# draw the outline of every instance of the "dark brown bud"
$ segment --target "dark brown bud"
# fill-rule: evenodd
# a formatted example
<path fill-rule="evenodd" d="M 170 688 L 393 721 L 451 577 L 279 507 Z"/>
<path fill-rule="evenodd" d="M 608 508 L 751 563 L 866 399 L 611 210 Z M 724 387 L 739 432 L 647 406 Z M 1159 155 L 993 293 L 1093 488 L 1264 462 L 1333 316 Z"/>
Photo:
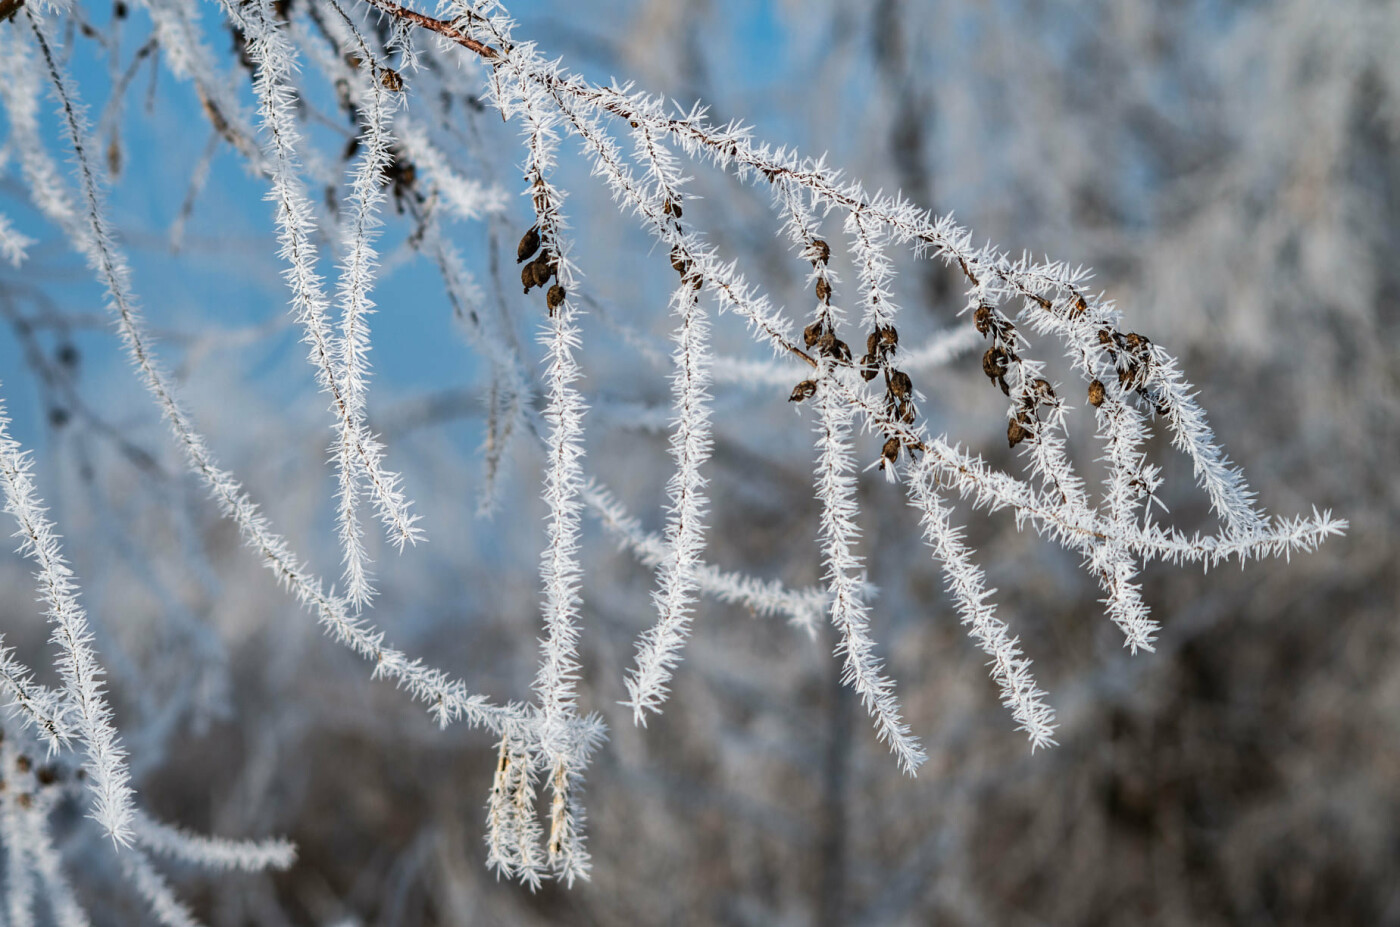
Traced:
<path fill-rule="evenodd" d="M 792 391 L 789 398 L 789 402 L 801 402 L 815 394 L 817 387 L 815 381 L 809 379 L 800 382 Z"/>
<path fill-rule="evenodd" d="M 1101 345 L 1110 345 L 1114 343 L 1114 340 L 1111 333 L 1107 330 L 1099 330 L 1098 335 L 1099 341 Z"/>
<path fill-rule="evenodd" d="M 1089 383 L 1088 394 L 1088 400 L 1091 405 L 1096 408 L 1102 405 L 1105 398 L 1105 388 L 1103 383 L 1099 379 L 1094 379 Z"/>
<path fill-rule="evenodd" d="M 393 69 L 387 68 L 381 69 L 380 78 L 381 83 L 388 91 L 396 93 L 402 91 L 403 87 L 403 82 L 399 73 Z"/>
<path fill-rule="evenodd" d="M 899 339 L 897 330 L 892 326 L 882 326 L 878 331 L 883 345 L 891 347 L 897 346 Z"/>
<path fill-rule="evenodd" d="M 113 17 L 119 20 L 125 19 L 128 14 L 128 5 L 122 0 L 116 0 L 113 7 Z"/>
<path fill-rule="evenodd" d="M 822 321 L 818 321 L 810 324 L 804 330 L 804 342 L 807 347 L 813 347 L 822 337 L 825 331 Z"/>
<path fill-rule="evenodd" d="M 1028 437 L 1029 433 L 1019 421 L 1013 420 L 1008 423 L 1007 434 L 1009 445 L 1012 449 Z"/>
<path fill-rule="evenodd" d="M 548 308 L 551 314 L 565 302 L 566 296 L 566 291 L 562 286 L 556 283 L 548 289 L 546 300 Z"/>
<path fill-rule="evenodd" d="M 874 354 L 868 353 L 861 358 L 861 375 L 867 381 L 873 380 L 879 374 L 879 370 Z"/>
<path fill-rule="evenodd" d="M 890 437 L 883 445 L 881 454 L 884 460 L 894 464 L 898 459 L 901 448 L 900 440 L 896 437 Z"/>
<path fill-rule="evenodd" d="M 825 303 L 829 302 L 831 295 L 831 287 L 825 277 L 819 277 L 815 286 L 815 292 L 817 297 L 821 302 Z"/>
<path fill-rule="evenodd" d="M 532 227 L 523 235 L 518 244 L 517 251 L 517 263 L 522 263 L 532 258 L 539 248 L 541 242 L 538 227 Z"/>
<path fill-rule="evenodd" d="M 912 382 L 907 373 L 897 370 L 892 370 L 890 376 L 889 389 L 892 395 L 899 399 L 908 399 L 912 394 Z"/>
<path fill-rule="evenodd" d="M 57 768 L 51 765 L 46 765 L 37 770 L 35 775 L 38 782 L 42 785 L 46 786 L 51 785 L 59 779 L 59 772 Z"/>
<path fill-rule="evenodd" d="M 878 330 L 872 331 L 867 338 L 867 353 L 872 356 L 876 353 L 880 340 L 880 334 Z"/>
<path fill-rule="evenodd" d="M 1082 314 L 1088 311 L 1088 305 L 1082 295 L 1076 295 L 1072 310 L 1077 314 Z"/>
<path fill-rule="evenodd" d="M 525 265 L 521 270 L 521 281 L 524 293 L 528 294 L 531 288 L 535 286 L 534 273 L 534 264 L 530 263 Z"/>
<path fill-rule="evenodd" d="M 679 203 L 674 202 L 668 199 L 664 205 L 664 211 L 666 215 L 679 219 L 682 215 L 682 209 Z"/>
<path fill-rule="evenodd" d="M 902 400 L 897 407 L 897 418 L 902 422 L 906 424 L 912 424 L 916 418 L 916 409 L 913 403 L 907 400 Z"/>
<path fill-rule="evenodd" d="M 812 248 L 815 253 L 815 261 L 822 264 L 828 263 L 830 258 L 830 247 L 826 241 L 822 239 L 814 239 L 812 242 Z"/>
<path fill-rule="evenodd" d="M 1042 401 L 1047 401 L 1052 399 L 1056 396 L 1050 382 L 1042 378 L 1038 378 L 1033 380 L 1031 385 L 1033 393 Z"/>

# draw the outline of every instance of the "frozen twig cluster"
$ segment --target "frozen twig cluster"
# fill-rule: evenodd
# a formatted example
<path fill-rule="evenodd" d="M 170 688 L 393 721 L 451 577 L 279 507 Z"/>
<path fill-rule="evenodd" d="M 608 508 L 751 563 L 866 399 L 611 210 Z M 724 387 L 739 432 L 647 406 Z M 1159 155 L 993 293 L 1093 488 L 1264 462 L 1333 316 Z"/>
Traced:
<path fill-rule="evenodd" d="M 231 473 L 221 469 L 152 351 L 121 250 L 108 225 L 99 171 L 76 92 L 51 48 L 61 7 L 37 3 L 0 28 L 0 51 L 12 65 L 0 93 L 32 203 L 91 264 L 136 373 L 154 398 L 189 466 L 256 556 L 331 635 L 423 703 L 439 722 L 486 727 L 500 742 L 487 811 L 488 865 L 529 885 L 587 877 L 582 785 L 603 724 L 580 705 L 583 513 L 590 508 L 621 547 L 656 572 L 654 623 L 640 635 L 623 685 L 636 722 L 663 710 L 703 595 L 786 618 L 812 632 L 823 615 L 835 628 L 842 673 L 903 770 L 913 773 L 927 757 L 904 714 L 871 620 L 873 608 L 862 545 L 860 482 L 872 468 L 903 488 L 954 608 L 978 647 L 1013 719 L 1035 748 L 1054 744 L 1055 717 L 954 516 L 954 505 L 1014 512 L 1017 521 L 1079 556 L 1130 651 L 1151 650 L 1158 627 L 1141 595 L 1140 568 L 1151 559 L 1204 565 L 1310 550 L 1346 525 L 1325 512 L 1286 521 L 1267 516 L 1217 441 L 1175 359 L 1162 347 L 1128 330 L 1114 304 L 1087 289 L 1085 272 L 973 245 L 971 233 L 896 196 L 870 193 L 817 160 L 759 143 L 741 124 L 713 125 L 702 108 L 682 110 L 629 86 L 591 84 L 523 39 L 501 3 L 447 0 L 434 17 L 387 0 L 220 1 L 251 77 L 256 123 L 206 48 L 192 3 L 146 0 L 153 36 L 175 76 L 192 87 L 216 137 L 243 156 L 267 186 L 291 305 L 320 390 L 328 399 L 344 592 L 337 593 L 300 560 Z M 495 704 L 447 673 L 392 647 L 366 615 L 375 594 L 360 514 L 366 498 L 399 550 L 422 539 L 402 481 L 368 423 L 370 327 L 384 209 L 391 202 L 414 222 L 408 242 L 435 263 L 450 304 L 491 372 L 483 509 L 489 507 L 508 444 L 529 434 L 544 453 L 540 663 L 529 702 Z M 584 467 L 590 399 L 582 390 L 584 274 L 576 258 L 558 164 L 566 138 L 674 269 L 670 349 L 642 346 L 670 369 L 670 465 L 663 533 L 650 535 Z M 0 420 L 0 476 L 53 628 L 62 688 L 45 689 L 8 651 L 0 651 L 0 684 L 31 732 L 5 740 L 3 762 L 17 765 L 19 738 L 38 736 L 61 756 L 76 748 L 93 815 L 118 846 L 128 878 L 165 924 L 192 920 L 150 862 L 153 854 L 243 870 L 289 865 L 292 849 L 281 842 L 242 844 L 197 837 L 152 821 L 138 810 L 77 590 L 34 486 L 29 461 Z M 815 434 L 813 492 L 821 508 L 818 547 L 826 588 L 796 591 L 706 562 L 707 466 L 714 444 L 713 391 L 734 384 L 798 403 Z M 523 195 L 530 213 L 516 251 L 524 293 L 538 291 L 542 372 L 537 382 L 502 310 L 485 303 L 445 224 L 505 215 L 508 195 L 461 161 L 435 121 L 411 112 L 421 97 L 489 107 L 519 129 Z M 707 168 L 771 189 L 776 235 L 805 267 L 812 308 L 791 317 L 712 243 L 685 209 L 694 172 Z M 978 348 L 989 385 L 1006 399 L 1006 434 L 1025 471 L 1014 476 L 930 430 L 918 377 Z M 955 267 L 967 284 L 964 324 L 916 348 L 902 342 L 895 262 L 910 255 Z M 65 884 L 43 826 L 48 798 L 20 807 L 10 791 L 0 816 L 11 868 L 9 905 L 24 908 L 32 880 Z M 1213 533 L 1184 534 L 1152 508 L 1163 477 L 1145 450 L 1155 430 L 1186 454 L 1219 523 Z M 347 147 L 348 179 L 330 177 L 307 132 L 305 60 L 326 80 L 355 126 Z M 1067 438 L 1072 395 L 1090 406 L 1108 475 L 1094 490 L 1074 463 Z M 75 158 L 75 192 L 48 158 L 36 115 L 42 74 L 61 107 L 63 139 Z M 718 355 L 711 345 L 712 314 L 739 317 L 772 361 Z M 17 266 L 32 243 L 0 214 L 0 257 Z M 1082 383 L 1051 383 L 1044 353 L 1056 344 Z M 344 181 L 349 195 L 323 206 L 307 191 Z M 339 274 L 333 297 L 321 277 L 322 248 L 334 254 Z M 848 258 L 856 279 L 845 294 L 832 258 Z"/>

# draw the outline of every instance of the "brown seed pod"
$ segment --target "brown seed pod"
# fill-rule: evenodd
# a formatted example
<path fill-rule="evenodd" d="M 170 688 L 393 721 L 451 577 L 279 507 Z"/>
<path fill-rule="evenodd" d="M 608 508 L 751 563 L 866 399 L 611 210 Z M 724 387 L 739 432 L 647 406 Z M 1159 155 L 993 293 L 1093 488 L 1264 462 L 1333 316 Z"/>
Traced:
<path fill-rule="evenodd" d="M 892 464 L 897 461 L 901 448 L 900 438 L 894 437 L 887 439 L 882 448 L 881 455 L 884 460 Z"/>
<path fill-rule="evenodd" d="M 1134 332 L 1130 332 L 1124 335 L 1124 342 L 1127 348 L 1135 353 L 1144 352 L 1150 343 L 1149 339 L 1144 336 Z"/>
<path fill-rule="evenodd" d="M 815 262 L 825 264 L 829 262 L 831 252 L 829 244 L 824 239 L 813 239 L 811 246 L 815 254 Z"/>
<path fill-rule="evenodd" d="M 38 769 L 35 774 L 38 782 L 42 785 L 46 786 L 51 785 L 59 779 L 59 771 L 55 766 L 47 765 Z"/>
<path fill-rule="evenodd" d="M 403 82 L 399 72 L 389 68 L 383 68 L 380 74 L 380 81 L 383 86 L 391 92 L 401 92 L 403 88 Z"/>
<path fill-rule="evenodd" d="M 1026 439 L 1029 435 L 1029 433 L 1020 421 L 1013 420 L 1008 423 L 1007 435 L 1009 446 L 1013 448 Z"/>
<path fill-rule="evenodd" d="M 984 335 L 991 330 L 991 309 L 990 305 L 979 305 L 976 312 L 972 313 L 972 323 L 977 326 L 977 331 Z"/>
<path fill-rule="evenodd" d="M 836 337 L 833 332 L 827 331 L 818 339 L 816 347 L 824 355 L 844 363 L 851 363 L 851 353 L 847 344 Z"/>
<path fill-rule="evenodd" d="M 518 244 L 517 251 L 517 263 L 522 263 L 532 258 L 540 246 L 541 241 L 538 228 L 533 226 L 523 235 Z"/>
<path fill-rule="evenodd" d="M 1099 341 L 1101 345 L 1112 345 L 1114 342 L 1111 331 L 1105 330 L 1099 330 L 1098 335 Z"/>
<path fill-rule="evenodd" d="M 1047 402 L 1055 398 L 1055 394 L 1050 382 L 1042 378 L 1037 378 L 1031 383 L 1032 393 L 1042 401 Z"/>
<path fill-rule="evenodd" d="M 524 265 L 521 270 L 521 282 L 523 286 L 523 292 L 528 294 L 531 288 L 535 286 L 534 273 L 534 263 Z"/>
<path fill-rule="evenodd" d="M 880 334 L 878 329 L 868 334 L 867 341 L 867 351 L 868 355 L 872 356 L 876 353 L 880 340 Z"/>
<path fill-rule="evenodd" d="M 789 402 L 801 402 L 815 394 L 817 387 L 816 382 L 809 379 L 800 382 L 792 391 L 789 398 Z"/>
<path fill-rule="evenodd" d="M 890 375 L 889 390 L 894 397 L 900 399 L 908 399 L 912 394 L 913 389 L 911 379 L 907 373 L 897 370 L 893 370 Z"/>
<path fill-rule="evenodd" d="M 669 199 L 665 201 L 663 209 L 666 215 L 679 219 L 682 215 L 682 209 L 679 203 L 673 201 Z"/>
<path fill-rule="evenodd" d="M 902 400 L 899 404 L 897 410 L 897 418 L 902 422 L 906 424 L 913 424 L 916 418 L 916 409 L 913 403 L 907 400 Z"/>
<path fill-rule="evenodd" d="M 825 277 L 819 277 L 815 286 L 815 292 L 817 297 L 821 302 L 825 303 L 829 302 L 831 295 L 831 287 Z"/>
<path fill-rule="evenodd" d="M 671 265 L 679 274 L 684 275 L 689 271 L 690 264 L 678 246 L 672 248 L 670 256 Z"/>
<path fill-rule="evenodd" d="M 868 382 L 880 374 L 874 354 L 868 353 L 861 358 L 860 367 L 861 376 Z"/>
<path fill-rule="evenodd" d="M 819 321 L 809 324 L 804 330 L 804 345 L 810 348 L 817 344 L 825 332 L 824 324 Z"/>
<path fill-rule="evenodd" d="M 984 353 L 983 362 L 984 373 L 991 379 L 998 380 L 1003 378 L 1008 368 L 1009 354 L 999 347 L 993 346 Z"/>
<path fill-rule="evenodd" d="M 1088 305 L 1087 303 L 1082 295 L 1076 295 L 1072 310 L 1077 314 L 1082 314 L 1088 311 Z"/>
<path fill-rule="evenodd" d="M 1091 405 L 1096 408 L 1101 406 L 1105 398 L 1105 388 L 1103 383 L 1099 379 L 1094 379 L 1089 383 L 1088 394 L 1088 400 Z"/>
<path fill-rule="evenodd" d="M 549 311 L 551 315 L 565 302 L 566 296 L 566 291 L 562 286 L 556 283 L 550 287 L 547 293 L 546 300 Z"/>
<path fill-rule="evenodd" d="M 543 287 L 555 273 L 556 265 L 547 252 L 543 252 L 531 264 L 534 268 L 534 282 L 536 286 Z"/>
<path fill-rule="evenodd" d="M 899 339 L 897 330 L 892 326 L 884 326 L 877 329 L 883 345 L 890 348 L 897 346 Z"/>

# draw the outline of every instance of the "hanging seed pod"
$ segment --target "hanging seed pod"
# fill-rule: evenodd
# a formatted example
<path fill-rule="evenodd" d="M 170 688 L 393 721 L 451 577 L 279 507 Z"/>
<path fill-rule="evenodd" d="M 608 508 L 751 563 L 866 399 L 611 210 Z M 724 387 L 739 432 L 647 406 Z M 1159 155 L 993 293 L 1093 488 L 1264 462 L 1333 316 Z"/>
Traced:
<path fill-rule="evenodd" d="M 1088 311 L 1088 305 L 1083 296 L 1081 295 L 1076 295 L 1073 307 L 1074 314 L 1082 314 Z"/>
<path fill-rule="evenodd" d="M 683 276 L 688 272 L 690 264 L 678 246 L 672 248 L 670 256 L 671 265 L 677 272 Z"/>
<path fill-rule="evenodd" d="M 1135 353 L 1144 353 L 1150 344 L 1149 339 L 1144 336 L 1134 332 L 1130 332 L 1124 335 L 1124 342 L 1127 348 Z"/>
<path fill-rule="evenodd" d="M 897 346 L 899 341 L 899 336 L 897 331 L 891 324 L 878 329 L 883 346 L 887 348 L 891 349 Z"/>
<path fill-rule="evenodd" d="M 907 373 L 895 369 L 890 376 L 889 389 L 891 394 L 898 399 L 906 399 L 910 397 L 913 391 L 912 382 Z"/>
<path fill-rule="evenodd" d="M 523 235 L 518 244 L 517 251 L 517 263 L 522 263 L 532 258 L 540 246 L 541 241 L 538 228 L 533 226 Z"/>
<path fill-rule="evenodd" d="M 861 376 L 868 382 L 880 374 L 875 357 L 873 353 L 868 353 L 861 358 L 860 367 Z"/>
<path fill-rule="evenodd" d="M 1028 437 L 1029 433 L 1019 421 L 1013 420 L 1009 422 L 1007 432 L 1009 447 L 1014 448 Z"/>
<path fill-rule="evenodd" d="M 991 379 L 998 380 L 1003 378 L 1008 368 L 1009 356 L 1003 349 L 993 346 L 986 351 L 983 358 L 983 371 Z"/>
<path fill-rule="evenodd" d="M 880 334 L 878 329 L 868 334 L 867 341 L 867 355 L 871 357 L 873 363 L 873 357 L 876 353 L 880 340 Z"/>
<path fill-rule="evenodd" d="M 528 294 L 531 288 L 535 286 L 534 272 L 535 268 L 533 263 L 524 265 L 521 270 L 521 282 L 523 286 L 523 293 Z"/>
<path fill-rule="evenodd" d="M 668 199 L 664 204 L 664 210 L 665 214 L 677 219 L 681 218 L 682 214 L 682 209 L 679 203 L 674 202 Z"/>
<path fill-rule="evenodd" d="M 792 391 L 789 398 L 789 402 L 801 402 L 815 394 L 817 387 L 816 382 L 809 379 L 800 382 Z"/>
<path fill-rule="evenodd" d="M 54 784 L 60 777 L 58 769 L 50 764 L 37 769 L 35 776 L 40 785 L 47 786 Z"/>
<path fill-rule="evenodd" d="M 566 301 L 566 291 L 562 286 L 556 283 L 550 287 L 547 293 L 546 300 L 549 311 L 551 315 Z"/>
<path fill-rule="evenodd" d="M 811 247 L 815 254 L 815 263 L 825 264 L 829 262 L 831 252 L 829 244 L 824 239 L 813 239 Z"/>
<path fill-rule="evenodd" d="M 1032 393 L 1042 402 L 1048 402 L 1056 397 L 1050 382 L 1042 378 L 1037 378 L 1031 382 Z"/>
<path fill-rule="evenodd" d="M 897 407 L 897 416 L 898 420 L 905 424 L 913 424 L 916 418 L 916 409 L 913 403 L 907 400 L 902 400 Z"/>
<path fill-rule="evenodd" d="M 382 68 L 380 75 L 380 81 L 383 86 L 391 92 L 397 93 L 402 91 L 403 87 L 403 82 L 399 73 L 393 69 L 387 68 Z"/>
<path fill-rule="evenodd" d="M 543 287 L 555 273 L 556 265 L 547 252 L 542 252 L 531 265 L 535 268 L 534 273 L 534 281 L 536 286 Z"/>
<path fill-rule="evenodd" d="M 825 277 L 819 277 L 816 283 L 815 290 L 817 298 L 824 303 L 828 303 L 831 296 L 831 287 Z"/>
<path fill-rule="evenodd" d="M 897 462 L 901 448 L 900 440 L 896 437 L 890 437 L 884 444 L 882 448 L 881 455 L 884 461 L 893 464 Z"/>
<path fill-rule="evenodd" d="M 977 331 L 985 336 L 991 330 L 993 317 L 993 311 L 991 307 L 984 304 L 978 307 L 974 314 L 974 324 Z"/>
<path fill-rule="evenodd" d="M 823 322 L 820 321 L 809 324 L 804 330 L 804 345 L 810 348 L 817 344 L 823 336 L 825 330 Z"/>
<path fill-rule="evenodd" d="M 1105 388 L 1103 383 L 1099 379 L 1094 379 L 1089 383 L 1088 394 L 1088 400 L 1091 406 L 1097 408 L 1101 406 L 1105 398 Z"/>
<path fill-rule="evenodd" d="M 1111 345 L 1115 342 L 1111 332 L 1107 330 L 1099 330 L 1098 335 L 1100 344 L 1106 346 Z"/>

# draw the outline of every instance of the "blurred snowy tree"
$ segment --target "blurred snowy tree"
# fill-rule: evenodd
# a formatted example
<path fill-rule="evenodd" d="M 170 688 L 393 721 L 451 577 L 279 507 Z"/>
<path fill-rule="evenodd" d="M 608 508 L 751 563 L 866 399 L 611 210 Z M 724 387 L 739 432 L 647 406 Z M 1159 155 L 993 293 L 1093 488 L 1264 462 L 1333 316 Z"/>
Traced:
<path fill-rule="evenodd" d="M 7 566 L 3 814 L 9 921 L 219 923 L 589 920 L 868 923 L 1011 920 L 1040 879 L 1071 878 L 1088 887 L 1043 898 L 1054 923 L 1111 918 L 1106 837 L 1078 831 L 1059 864 L 1047 854 L 1078 804 L 1045 782 L 1116 744 L 1161 686 L 1117 648 L 1241 677 L 1266 628 L 1203 654 L 1199 640 L 1253 599 L 1268 609 L 1376 580 L 1393 551 L 1396 488 L 1380 449 L 1396 446 L 1394 302 L 1400 71 L 1389 56 L 1400 21 L 1390 3 L 1180 4 L 633 4 L 604 31 L 596 9 L 450 2 L 430 12 L 383 1 L 118 2 L 111 11 L 33 0 L 0 6 L 7 183 L 0 211 L 0 307 L 14 336 L 4 350 L 0 476 L 27 563 Z M 1346 553 L 1254 580 L 1175 569 L 1308 552 L 1347 524 L 1319 511 L 1291 520 L 1268 515 L 1218 442 L 1184 373 L 1199 364 L 1271 506 L 1357 510 Z M 1307 908 L 1255 901 L 1218 865 L 1220 902 L 1146 893 L 1145 919 L 1187 923 Z M 291 866 L 292 844 L 202 838 L 157 822 L 145 809 L 217 833 L 288 834 L 301 857 L 285 874 L 192 878 L 181 902 L 151 857 L 257 872 Z M 1160 813 L 1141 772 L 1108 763 L 1101 826 Z M 1033 748 L 1013 753 L 978 665 Z M 1097 597 L 1115 628 L 1111 639 L 1081 618 Z M 538 891 L 489 889 L 482 864 Z M 956 208 L 991 245 L 926 207 Z M 1047 695 L 1022 650 L 1048 656 Z M 961 650 L 952 614 L 982 654 Z M 1103 293 L 1132 294 L 1124 314 Z"/>

